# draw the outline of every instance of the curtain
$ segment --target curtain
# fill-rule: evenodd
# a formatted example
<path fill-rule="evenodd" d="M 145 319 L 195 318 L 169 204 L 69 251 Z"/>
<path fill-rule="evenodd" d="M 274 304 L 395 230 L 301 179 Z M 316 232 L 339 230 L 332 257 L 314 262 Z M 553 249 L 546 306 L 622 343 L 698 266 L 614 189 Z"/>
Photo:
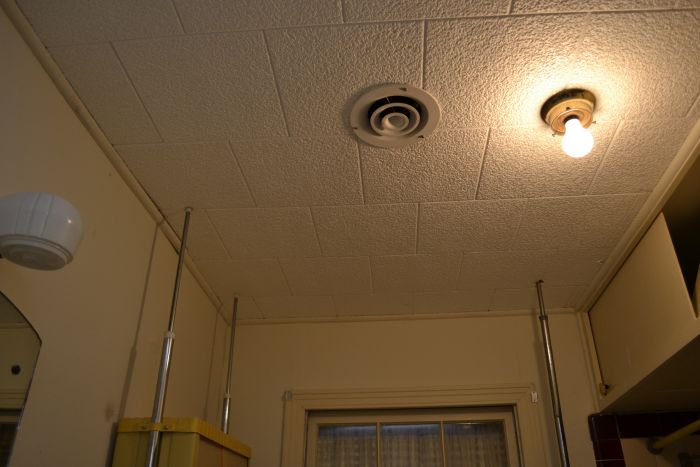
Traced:
<path fill-rule="evenodd" d="M 376 425 L 362 426 L 347 426 L 337 425 L 335 426 L 319 426 L 316 456 L 316 467 L 377 467 Z"/>
<path fill-rule="evenodd" d="M 508 467 L 508 461 L 504 427 L 501 422 L 480 422 L 476 423 L 444 423 L 446 460 L 446 467 Z"/>
<path fill-rule="evenodd" d="M 440 424 L 412 424 L 410 425 L 381 425 L 382 461 L 382 467 L 442 467 L 441 453 Z"/>

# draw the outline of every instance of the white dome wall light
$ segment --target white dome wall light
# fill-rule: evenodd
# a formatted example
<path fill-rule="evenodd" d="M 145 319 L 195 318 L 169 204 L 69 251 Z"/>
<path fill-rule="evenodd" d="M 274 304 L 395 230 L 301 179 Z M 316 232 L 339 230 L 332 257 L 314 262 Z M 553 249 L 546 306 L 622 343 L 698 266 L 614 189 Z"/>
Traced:
<path fill-rule="evenodd" d="M 57 270 L 71 262 L 83 235 L 83 227 L 80 215 L 76 208 L 66 200 L 54 194 L 38 192 L 23 192 L 0 197 L 0 255 L 12 262 L 29 268 L 43 270 Z"/>
<path fill-rule="evenodd" d="M 593 135 L 588 128 L 593 122 L 593 113 L 596 101 L 595 97 L 591 92 L 581 89 L 572 89 L 559 92 L 548 99 L 542 107 L 540 114 L 542 118 L 553 131 L 555 135 L 563 135 L 562 142 L 562 150 L 571 157 L 578 158 L 586 156 L 592 150 L 594 143 Z"/>

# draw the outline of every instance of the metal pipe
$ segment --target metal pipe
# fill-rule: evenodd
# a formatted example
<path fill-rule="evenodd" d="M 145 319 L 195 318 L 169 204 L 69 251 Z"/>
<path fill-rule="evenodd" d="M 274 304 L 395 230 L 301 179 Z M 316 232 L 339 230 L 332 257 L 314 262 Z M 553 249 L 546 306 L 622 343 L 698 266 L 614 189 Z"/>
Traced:
<path fill-rule="evenodd" d="M 556 431 L 560 457 L 562 467 L 569 467 L 569 461 L 564 429 L 558 389 L 550 334 L 549 329 L 548 317 L 545 309 L 542 288 L 543 280 L 538 280 L 536 284 L 539 308 L 539 317 L 544 344 L 544 348 L 546 356 L 550 390 L 555 421 L 555 427 Z"/>
<path fill-rule="evenodd" d="M 649 451 L 655 454 L 660 454 L 664 448 L 697 431 L 700 430 L 700 418 L 686 426 L 660 439 L 651 439 L 648 445 Z"/>
<path fill-rule="evenodd" d="M 160 365 L 151 420 L 152 425 L 148 440 L 146 464 L 149 467 L 155 467 L 159 440 L 159 425 L 162 420 L 165 397 L 175 336 L 173 331 L 183 268 L 187 242 L 189 234 L 190 217 L 192 208 L 185 208 L 185 217 L 174 286 L 168 328 L 164 336 Z"/>
<path fill-rule="evenodd" d="M 223 400 L 223 409 L 221 427 L 222 431 L 227 434 L 229 433 L 229 423 L 230 409 L 231 391 L 232 369 L 235 337 L 238 303 L 238 296 L 234 296 L 233 308 L 229 344 L 228 369 L 227 372 L 227 381 L 226 388 Z"/>

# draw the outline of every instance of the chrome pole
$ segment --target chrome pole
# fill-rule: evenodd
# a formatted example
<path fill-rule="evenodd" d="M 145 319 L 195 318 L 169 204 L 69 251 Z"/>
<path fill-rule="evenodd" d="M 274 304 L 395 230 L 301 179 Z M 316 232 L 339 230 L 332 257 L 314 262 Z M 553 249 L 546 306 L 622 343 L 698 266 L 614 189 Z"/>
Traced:
<path fill-rule="evenodd" d="M 151 420 L 151 430 L 149 434 L 147 450 L 147 458 L 146 463 L 147 467 L 155 467 L 159 441 L 159 429 L 158 425 L 162 422 L 164 403 L 175 336 L 173 332 L 181 279 L 185 256 L 186 246 L 189 234 L 189 229 L 190 217 L 192 208 L 185 208 L 185 217 L 173 293 L 168 328 L 164 336 L 161 358 L 157 382 L 154 402 Z"/>
<path fill-rule="evenodd" d="M 223 409 L 221 427 L 222 431 L 227 434 L 229 433 L 229 421 L 230 411 L 231 391 L 232 369 L 234 347 L 236 326 L 238 302 L 238 296 L 234 296 L 233 308 L 229 344 L 228 368 L 227 373 L 227 381 L 226 388 L 223 400 Z"/>
<path fill-rule="evenodd" d="M 539 279 L 536 283 L 539 307 L 539 317 L 544 344 L 544 348 L 546 356 L 550 390 L 555 421 L 555 426 L 561 463 L 562 467 L 570 467 L 564 429 L 556 375 L 547 313 L 545 309 L 542 288 L 543 281 Z"/>

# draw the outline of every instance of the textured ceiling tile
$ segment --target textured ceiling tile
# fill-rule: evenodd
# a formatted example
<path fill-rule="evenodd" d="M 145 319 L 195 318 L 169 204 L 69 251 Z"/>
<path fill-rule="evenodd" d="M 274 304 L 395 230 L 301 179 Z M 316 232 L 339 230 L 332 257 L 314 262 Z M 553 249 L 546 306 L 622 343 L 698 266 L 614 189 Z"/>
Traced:
<path fill-rule="evenodd" d="M 396 0 L 389 2 L 377 0 L 344 0 L 345 10 L 345 17 L 347 21 L 378 21 L 435 18 L 450 18 L 470 16 L 482 16 L 508 13 L 509 0 L 499 0 L 493 1 L 483 0 Z"/>
<path fill-rule="evenodd" d="M 314 230 L 313 222 L 308 208 L 254 208 L 252 209 L 239 209 L 209 210 L 208 214 L 214 226 L 220 234 L 229 253 L 234 258 L 250 258 L 308 256 L 320 256 L 320 250 Z"/>
<path fill-rule="evenodd" d="M 323 0 L 304 0 L 286 1 L 264 0 L 227 1 L 215 0 L 173 0 L 176 6 L 184 27 L 188 33 L 193 33 L 277 28 L 291 26 L 342 23 L 340 3 L 335 1 Z"/>
<path fill-rule="evenodd" d="M 416 238 L 417 208 L 416 204 L 396 204 L 392 205 L 373 205 L 326 207 L 313 207 L 312 211 L 323 253 L 327 256 L 355 256 L 401 254 L 410 254 L 415 252 Z"/>
<path fill-rule="evenodd" d="M 533 287 L 516 289 L 496 289 L 493 295 L 490 305 L 490 309 L 496 311 L 519 310 L 529 309 L 530 310 L 539 310 L 537 294 L 534 284 Z M 569 306 L 571 297 L 578 292 L 578 287 L 558 286 L 560 287 L 553 287 L 543 288 L 544 303 L 546 308 L 564 308 Z"/>
<path fill-rule="evenodd" d="M 637 195 L 613 195 L 535 199 L 530 200 L 523 214 L 523 218 L 515 243 L 517 249 L 547 249 L 556 248 L 565 249 L 614 247 L 646 199 L 646 193 Z"/>
<path fill-rule="evenodd" d="M 334 295 L 333 299 L 337 316 L 372 316 L 395 315 L 411 315 L 414 311 L 413 300 L 411 294 L 377 294 L 373 295 Z"/>
<path fill-rule="evenodd" d="M 326 317 L 335 317 L 336 315 L 331 297 L 327 296 L 271 296 L 269 297 L 255 297 L 255 300 L 261 312 L 266 319 L 285 318 Z"/>
<path fill-rule="evenodd" d="M 486 142 L 487 129 L 472 129 L 467 131 L 439 132 L 406 147 L 395 149 L 383 149 L 361 144 L 360 148 L 366 203 L 414 202 L 464 200 L 474 198 L 483 152 Z"/>
<path fill-rule="evenodd" d="M 368 257 L 327 258 L 288 258 L 279 260 L 293 294 L 298 295 L 366 294 L 372 293 L 370 265 Z"/>
<path fill-rule="evenodd" d="M 537 127 L 505 127 L 492 129 L 479 185 L 478 199 L 537 197 L 579 195 L 586 193 L 609 144 L 616 127 L 615 123 L 600 123 L 591 127 L 595 140 L 594 150 L 584 158 L 573 158 L 566 155 L 561 148 L 561 137 L 552 137 L 551 131 L 544 125 Z"/>
<path fill-rule="evenodd" d="M 686 138 L 695 121 L 688 119 L 669 121 L 624 121 L 604 159 L 601 167 L 590 188 L 590 193 L 598 194 L 613 193 L 651 192 Z"/>
<path fill-rule="evenodd" d="M 431 253 L 445 251 L 477 251 L 509 248 L 513 242 L 525 203 L 523 200 L 486 200 L 484 201 L 475 201 L 440 203 L 428 203 L 420 205 L 420 214 L 418 252 L 423 253 Z"/>
<path fill-rule="evenodd" d="M 676 6 L 677 0 L 592 0 L 582 1 L 560 0 L 514 0 L 512 11 L 516 13 L 551 12 L 599 11 L 614 10 L 639 10 L 669 8 Z"/>
<path fill-rule="evenodd" d="M 262 32 L 241 32 L 236 33 L 201 35 L 116 43 L 115 48 L 145 105 L 164 139 L 172 142 L 212 139 L 237 139 L 286 135 L 285 125 L 268 59 Z"/>
<path fill-rule="evenodd" d="M 349 111 L 356 98 L 370 86 L 388 83 L 404 83 L 420 85 L 422 64 L 422 25 L 418 23 L 386 23 L 382 24 L 351 25 L 331 27 L 266 31 L 276 78 L 280 88 L 282 101 L 291 135 L 339 133 L 349 133 Z"/>
<path fill-rule="evenodd" d="M 197 208 L 217 208 L 253 206 L 253 202 L 235 160 L 226 143 L 209 143 L 169 144 L 134 145 L 116 146 L 117 150 L 139 181 L 162 210 L 170 210 L 189 206 Z"/>
<path fill-rule="evenodd" d="M 587 284 L 594 278 L 609 253 L 608 249 L 584 249 L 580 250 L 542 250 L 464 253 L 458 284 L 459 289 L 470 289 L 475 287 L 494 288 L 522 288 L 533 287 L 536 281 L 544 279 L 546 286 L 555 286 Z"/>
<path fill-rule="evenodd" d="M 170 0 L 131 1 L 127 2 L 104 0 L 60 0 L 18 0 L 18 4 L 31 23 L 33 27 L 46 46 L 55 46 L 161 36 L 179 34 L 183 32 L 175 10 Z"/>
<path fill-rule="evenodd" d="M 232 147 L 241 166 L 258 206 L 292 206 L 362 204 L 363 200 L 356 141 L 352 138 L 339 136 L 330 138 L 314 139 L 296 138 L 273 139 L 254 141 L 233 142 Z"/>
<path fill-rule="evenodd" d="M 237 311 L 237 321 L 258 319 L 262 319 L 263 316 L 253 298 L 249 296 L 239 296 L 239 301 Z M 233 296 L 231 296 L 225 300 L 221 312 L 225 315 L 227 320 L 230 322 L 232 316 Z M 226 330 L 227 336 L 230 332 L 230 328 Z"/>
<path fill-rule="evenodd" d="M 493 290 L 488 288 L 481 288 L 468 291 L 415 294 L 413 297 L 415 310 L 416 314 L 457 313 L 476 311 L 488 311 Z"/>
<path fill-rule="evenodd" d="M 379 256 L 371 258 L 372 276 L 374 290 L 379 293 L 394 292 L 430 292 L 455 289 L 458 277 L 461 260 L 461 254 L 454 254 L 450 255 L 416 255 L 394 256 Z"/>
<path fill-rule="evenodd" d="M 161 138 L 142 104 L 111 46 L 107 44 L 96 44 L 92 45 L 55 48 L 49 50 L 64 74 L 112 144 L 161 142 Z"/>
<path fill-rule="evenodd" d="M 608 13 L 560 16 L 550 15 L 472 19 L 428 22 L 424 88 L 436 95 L 443 108 L 443 123 L 448 128 L 460 128 L 472 126 L 514 126 L 541 125 L 539 111 L 542 104 L 550 95 L 566 87 L 586 87 L 597 96 L 596 120 L 615 121 L 625 118 L 644 118 L 651 112 L 669 117 L 683 117 L 700 86 L 700 50 L 697 46 L 700 27 L 700 15 L 693 11 L 661 11 L 629 13 Z M 586 34 L 571 34 L 572 23 Z"/>
<path fill-rule="evenodd" d="M 220 260 L 229 259 L 229 256 L 225 249 L 223 244 L 216 231 L 212 225 L 205 211 L 201 210 L 193 210 L 191 215 L 190 230 L 187 249 L 195 260 Z M 184 211 L 178 211 L 178 212 L 166 215 L 168 222 L 179 235 L 182 232 L 184 220 Z"/>
<path fill-rule="evenodd" d="M 257 260 L 198 261 L 197 265 L 208 283 L 220 299 L 224 302 L 236 294 L 243 295 L 289 295 L 290 292 L 278 261 L 274 259 L 261 259 Z"/>

